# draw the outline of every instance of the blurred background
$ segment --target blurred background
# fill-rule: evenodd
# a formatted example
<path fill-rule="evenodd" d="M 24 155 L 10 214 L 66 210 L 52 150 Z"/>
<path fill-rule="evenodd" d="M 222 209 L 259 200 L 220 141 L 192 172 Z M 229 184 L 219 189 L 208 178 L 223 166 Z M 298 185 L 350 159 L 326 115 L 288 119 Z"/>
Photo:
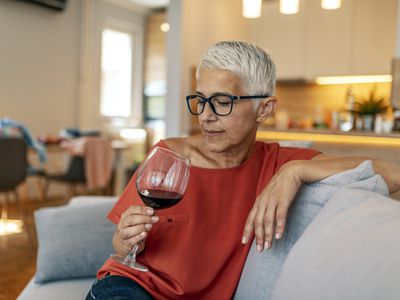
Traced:
<path fill-rule="evenodd" d="M 0 46 L 0 119 L 11 119 L 29 131 L 33 139 L 43 143 L 47 156 L 46 162 L 40 161 L 36 151 L 28 151 L 29 164 L 49 174 L 61 173 L 67 170 L 71 154 L 59 143 L 78 137 L 96 135 L 109 139 L 113 152 L 113 165 L 109 193 L 119 195 L 149 148 L 161 138 L 196 134 L 200 132 L 196 118 L 187 113 L 184 97 L 195 90 L 195 67 L 207 47 L 221 40 L 243 40 L 258 44 L 269 52 L 277 65 L 277 86 L 278 108 L 273 118 L 261 125 L 257 138 L 267 141 L 280 141 L 289 145 L 311 146 L 334 155 L 366 155 L 397 160 L 398 134 L 400 130 L 400 0 L 193 0 L 189 1 L 171 0 L 52 0 L 0 0 L 0 36 L 3 41 Z M 48 197 L 58 197 L 66 194 L 66 190 L 57 183 L 46 192 Z M 27 180 L 25 194 L 32 198 L 39 197 L 34 180 Z M 10 131 L 3 125 L 2 134 Z"/>

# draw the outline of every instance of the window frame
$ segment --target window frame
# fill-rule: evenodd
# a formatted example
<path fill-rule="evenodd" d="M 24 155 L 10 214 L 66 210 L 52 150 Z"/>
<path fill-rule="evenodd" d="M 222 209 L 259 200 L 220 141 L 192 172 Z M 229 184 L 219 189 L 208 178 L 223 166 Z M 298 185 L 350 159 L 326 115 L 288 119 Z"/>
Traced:
<path fill-rule="evenodd" d="M 111 18 L 106 18 L 103 22 L 100 33 L 100 53 L 98 65 L 100 70 L 98 88 L 99 86 L 98 95 L 98 108 L 97 112 L 102 123 L 120 124 L 123 126 L 138 126 L 142 124 L 143 120 L 143 71 L 143 29 L 136 24 Z M 102 45 L 102 34 L 105 29 L 111 30 L 128 34 L 132 37 L 131 76 L 130 114 L 126 117 L 122 116 L 106 116 L 101 114 L 101 96 L 102 80 L 101 76 L 102 68 L 101 62 L 103 52 Z"/>

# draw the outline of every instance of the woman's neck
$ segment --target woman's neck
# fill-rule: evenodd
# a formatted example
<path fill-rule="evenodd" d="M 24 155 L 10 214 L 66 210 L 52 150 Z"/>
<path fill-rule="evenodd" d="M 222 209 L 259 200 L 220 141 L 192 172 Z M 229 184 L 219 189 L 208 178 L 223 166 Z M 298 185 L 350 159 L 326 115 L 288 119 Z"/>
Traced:
<path fill-rule="evenodd" d="M 190 158 L 193 166 L 216 169 L 221 168 L 230 168 L 238 166 L 251 156 L 255 143 L 254 139 L 249 139 L 249 141 L 237 146 L 233 146 L 225 150 L 220 152 L 210 151 L 204 142 L 204 137 L 200 135 L 188 138 L 188 140 L 191 150 L 187 153 Z"/>
<path fill-rule="evenodd" d="M 238 166 L 244 162 L 244 161 L 250 157 L 254 147 L 254 143 L 245 148 L 240 146 L 241 149 L 236 148 L 227 150 L 227 151 L 215 153 L 213 152 L 208 152 L 207 155 L 209 159 L 216 168 L 230 168 Z"/>

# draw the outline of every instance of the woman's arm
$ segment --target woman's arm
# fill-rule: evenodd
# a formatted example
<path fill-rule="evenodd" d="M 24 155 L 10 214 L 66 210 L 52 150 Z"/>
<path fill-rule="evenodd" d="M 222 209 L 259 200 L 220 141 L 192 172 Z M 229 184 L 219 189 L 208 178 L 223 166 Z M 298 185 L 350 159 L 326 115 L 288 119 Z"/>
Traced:
<path fill-rule="evenodd" d="M 283 165 L 256 199 L 255 203 L 247 219 L 242 240 L 244 244 L 248 242 L 254 230 L 255 233 L 258 252 L 271 247 L 274 235 L 277 240 L 283 235 L 286 222 L 287 212 L 297 192 L 303 183 L 319 181 L 334 174 L 354 168 L 362 162 L 366 160 L 371 160 L 376 173 L 381 175 L 387 184 L 391 194 L 400 190 L 400 166 L 388 161 L 359 157 L 337 158 L 321 154 L 310 160 L 301 160 L 291 161 Z"/>
<path fill-rule="evenodd" d="M 371 160 L 376 173 L 382 176 L 388 187 L 390 194 L 400 190 L 400 166 L 392 162 L 384 160 L 375 159 L 364 157 L 347 157 L 339 158 L 323 154 L 319 154 L 309 161 L 308 160 L 310 167 L 302 170 L 302 175 L 303 182 L 312 182 L 320 180 L 334 174 L 354 168 L 364 161 L 367 160 Z"/>

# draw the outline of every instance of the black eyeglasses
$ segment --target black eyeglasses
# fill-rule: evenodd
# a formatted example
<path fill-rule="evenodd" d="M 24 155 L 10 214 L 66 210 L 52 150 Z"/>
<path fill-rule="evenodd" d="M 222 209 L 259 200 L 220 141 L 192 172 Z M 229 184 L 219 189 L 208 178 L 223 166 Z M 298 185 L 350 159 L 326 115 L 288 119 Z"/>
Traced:
<path fill-rule="evenodd" d="M 217 115 L 221 116 L 225 116 L 229 115 L 232 111 L 233 107 L 233 102 L 237 100 L 241 100 L 261 98 L 266 98 L 270 96 L 268 95 L 244 96 L 235 96 L 222 94 L 218 94 L 207 98 L 199 95 L 190 95 L 186 96 L 186 100 L 188 108 L 191 114 L 196 115 L 200 115 L 204 111 L 205 103 L 209 103 L 211 110 Z"/>

